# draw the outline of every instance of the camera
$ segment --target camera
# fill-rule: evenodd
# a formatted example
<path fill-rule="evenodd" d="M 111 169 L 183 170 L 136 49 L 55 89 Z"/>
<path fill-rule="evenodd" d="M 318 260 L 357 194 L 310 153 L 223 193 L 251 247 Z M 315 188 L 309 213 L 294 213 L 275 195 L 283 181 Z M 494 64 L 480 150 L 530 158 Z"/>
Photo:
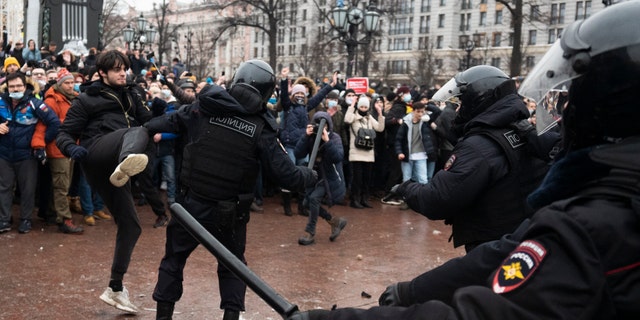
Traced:
<path fill-rule="evenodd" d="M 318 133 L 319 125 L 318 123 L 312 123 L 313 133 L 312 135 L 316 135 Z"/>

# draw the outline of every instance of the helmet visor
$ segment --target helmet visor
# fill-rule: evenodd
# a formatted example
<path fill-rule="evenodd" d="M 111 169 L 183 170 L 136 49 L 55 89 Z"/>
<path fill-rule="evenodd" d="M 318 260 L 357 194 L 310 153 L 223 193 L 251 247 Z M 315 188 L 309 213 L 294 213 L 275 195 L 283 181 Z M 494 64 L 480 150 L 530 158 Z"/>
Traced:
<path fill-rule="evenodd" d="M 540 61 L 528 75 L 520 86 L 518 91 L 520 95 L 533 100 L 537 102 L 536 111 L 536 125 L 539 136 L 555 126 L 561 119 L 562 113 L 562 109 L 566 103 L 566 93 L 573 79 L 580 75 L 573 70 L 571 65 L 571 61 L 563 57 L 563 50 L 560 45 L 560 39 L 554 44 Z"/>
<path fill-rule="evenodd" d="M 441 102 L 445 102 L 450 100 L 451 98 L 456 97 L 461 95 L 460 89 L 456 80 L 455 77 L 451 79 L 434 94 L 431 100 L 433 100 Z"/>

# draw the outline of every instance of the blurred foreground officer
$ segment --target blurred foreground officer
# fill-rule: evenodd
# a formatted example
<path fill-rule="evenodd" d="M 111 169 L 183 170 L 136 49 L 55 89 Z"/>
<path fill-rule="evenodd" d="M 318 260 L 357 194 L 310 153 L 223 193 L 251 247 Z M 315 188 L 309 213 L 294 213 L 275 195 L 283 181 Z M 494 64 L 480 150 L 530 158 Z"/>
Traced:
<path fill-rule="evenodd" d="M 530 153 L 516 131 L 511 128 L 512 123 L 529 118 L 529 113 L 521 97 L 517 94 L 514 82 L 503 71 L 491 66 L 476 66 L 458 74 L 433 95 L 433 100 L 445 101 L 458 96 L 462 104 L 454 121 L 454 129 L 462 139 L 456 145 L 443 170 L 438 172 L 428 185 L 410 181 L 401 184 L 397 191 L 412 209 L 432 220 L 443 220 L 452 226 L 454 247 L 464 245 L 467 252 L 481 243 L 499 239 L 502 235 L 512 232 L 524 220 L 532 215 L 533 211 L 526 203 L 526 196 L 540 184 L 548 166 Z"/>
<path fill-rule="evenodd" d="M 159 132 L 174 132 L 186 138 L 181 175 L 181 193 L 177 199 L 207 230 L 240 259 L 245 263 L 246 228 L 259 169 L 262 164 L 262 172 L 288 189 L 300 189 L 315 185 L 317 178 L 312 170 L 294 165 L 277 139 L 275 120 L 266 111 L 266 104 L 275 87 L 275 77 L 271 67 L 265 62 L 258 60 L 249 60 L 241 65 L 235 73 L 228 91 L 219 86 L 213 86 L 200 92 L 197 102 L 182 107 L 177 112 L 153 119 L 147 126 L 151 134 Z M 171 319 L 175 302 L 179 300 L 183 292 L 183 269 L 190 254 L 200 244 L 173 218 L 167 228 L 166 252 L 160 264 L 158 280 L 153 296 L 157 303 L 157 319 Z M 245 311 L 244 301 L 246 285 L 221 264 L 218 264 L 218 276 L 221 299 L 220 307 L 225 310 L 224 320 L 238 320 L 240 311 Z"/>
<path fill-rule="evenodd" d="M 640 157 L 640 36 L 640 1 L 617 4 L 569 26 L 521 86 L 520 93 L 540 101 L 535 91 L 544 87 L 551 89 L 565 81 L 569 92 L 569 103 L 563 114 L 563 134 L 565 150 L 559 155 L 542 184 L 529 198 L 529 202 L 539 210 L 529 222 L 523 223 L 513 235 L 478 247 L 465 256 L 451 261 L 408 282 L 403 282 L 390 286 L 380 299 L 381 306 L 367 310 L 339 309 L 334 311 L 316 310 L 296 315 L 291 319 L 608 319 L 637 319 L 640 311 L 640 170 L 637 162 Z"/>

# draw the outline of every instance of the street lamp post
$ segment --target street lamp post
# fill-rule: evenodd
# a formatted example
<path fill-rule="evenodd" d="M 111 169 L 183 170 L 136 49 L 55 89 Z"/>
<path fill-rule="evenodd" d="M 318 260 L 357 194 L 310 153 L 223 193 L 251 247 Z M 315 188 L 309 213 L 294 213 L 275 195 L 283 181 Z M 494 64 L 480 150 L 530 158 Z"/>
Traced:
<path fill-rule="evenodd" d="M 377 31 L 381 13 L 377 12 L 376 0 L 370 0 L 369 6 L 364 11 L 356 7 L 347 8 L 342 0 L 338 0 L 336 8 L 333 9 L 331 13 L 332 20 L 331 25 L 339 33 L 339 40 L 345 44 L 347 48 L 347 65 L 346 76 L 350 77 L 357 72 L 357 47 L 361 44 L 369 44 L 372 38 L 373 32 Z M 360 24 L 364 24 L 365 34 L 364 38 L 358 40 L 358 30 Z M 364 68 L 363 75 L 367 76 L 368 68 Z"/>
<path fill-rule="evenodd" d="M 147 26 L 148 21 L 141 14 L 136 20 L 137 25 L 137 29 L 133 28 L 129 25 L 122 30 L 124 41 L 130 49 L 131 43 L 133 43 L 133 49 L 137 49 L 138 42 L 140 45 L 141 50 L 144 50 L 145 44 L 148 43 L 153 43 L 157 34 L 157 30 L 154 29 L 152 25 Z"/>
<path fill-rule="evenodd" d="M 194 34 L 191 30 L 189 26 L 187 29 L 187 33 L 185 36 L 187 43 L 185 47 L 187 53 L 186 70 L 191 70 L 191 57 L 192 41 L 192 37 Z"/>
<path fill-rule="evenodd" d="M 466 57 L 466 66 L 465 70 L 470 68 L 471 66 L 471 54 L 475 47 L 475 41 L 471 40 L 467 40 L 464 50 L 465 50 L 467 54 Z"/>

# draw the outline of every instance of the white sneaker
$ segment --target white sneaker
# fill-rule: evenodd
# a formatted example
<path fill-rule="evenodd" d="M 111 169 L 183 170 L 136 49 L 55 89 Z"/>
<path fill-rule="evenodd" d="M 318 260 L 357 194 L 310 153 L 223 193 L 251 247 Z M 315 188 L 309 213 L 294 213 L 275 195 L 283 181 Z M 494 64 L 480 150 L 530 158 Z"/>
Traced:
<path fill-rule="evenodd" d="M 160 187 L 161 190 L 166 191 L 167 189 L 167 183 L 166 181 L 162 181 Z"/>
<path fill-rule="evenodd" d="M 134 314 L 139 312 L 138 308 L 130 302 L 128 292 L 126 288 L 123 288 L 123 291 L 114 292 L 111 287 L 107 287 L 100 297 L 101 300 L 110 305 L 120 310 L 124 311 L 128 313 L 134 313 Z"/>
<path fill-rule="evenodd" d="M 120 187 L 126 184 L 131 176 L 133 176 L 143 171 L 148 163 L 148 159 L 147 155 L 143 154 L 130 154 L 118 165 L 110 177 L 110 181 L 115 187 Z"/>

